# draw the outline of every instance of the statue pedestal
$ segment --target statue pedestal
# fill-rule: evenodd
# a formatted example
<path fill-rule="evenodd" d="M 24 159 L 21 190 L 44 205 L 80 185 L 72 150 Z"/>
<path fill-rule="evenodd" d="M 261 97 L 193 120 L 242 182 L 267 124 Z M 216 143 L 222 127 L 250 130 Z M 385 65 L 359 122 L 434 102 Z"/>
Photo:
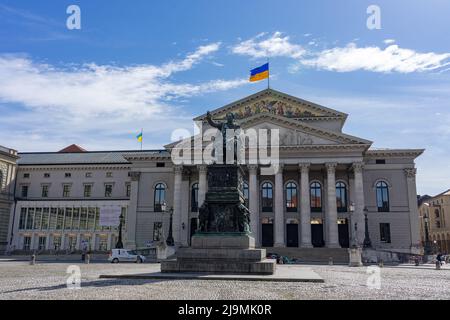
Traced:
<path fill-rule="evenodd" d="M 192 236 L 192 248 L 179 248 L 176 254 L 176 260 L 166 260 L 161 262 L 161 272 L 201 272 L 227 274 L 251 274 L 270 275 L 275 272 L 276 264 L 276 260 L 266 259 L 266 249 L 255 249 L 254 245 L 255 239 L 245 234 L 217 234 L 201 234 Z"/>
<path fill-rule="evenodd" d="M 178 248 L 175 260 L 166 260 L 161 262 L 161 272 L 201 272 L 227 274 L 265 274 L 270 275 L 275 272 L 276 260 L 266 259 L 266 249 L 255 249 L 255 239 L 249 236 L 249 211 L 245 206 L 242 192 L 243 176 L 242 167 L 235 165 L 210 165 L 208 169 L 208 191 L 205 196 L 205 201 L 199 209 L 199 229 L 192 239 L 190 248 Z"/>

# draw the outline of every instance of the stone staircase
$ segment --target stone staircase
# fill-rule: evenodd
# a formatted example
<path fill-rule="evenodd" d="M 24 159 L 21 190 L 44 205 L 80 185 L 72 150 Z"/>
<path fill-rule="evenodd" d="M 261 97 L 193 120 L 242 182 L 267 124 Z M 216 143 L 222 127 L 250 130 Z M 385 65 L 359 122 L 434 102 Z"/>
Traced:
<path fill-rule="evenodd" d="M 309 263 L 328 263 L 331 256 L 333 263 L 340 264 L 349 264 L 349 257 L 348 253 L 347 248 L 304 248 L 284 247 L 280 248 L 276 247 L 269 247 L 265 248 L 267 253 L 275 253 L 279 255 L 288 257 L 290 259 L 294 258 L 298 259 L 302 262 Z"/>

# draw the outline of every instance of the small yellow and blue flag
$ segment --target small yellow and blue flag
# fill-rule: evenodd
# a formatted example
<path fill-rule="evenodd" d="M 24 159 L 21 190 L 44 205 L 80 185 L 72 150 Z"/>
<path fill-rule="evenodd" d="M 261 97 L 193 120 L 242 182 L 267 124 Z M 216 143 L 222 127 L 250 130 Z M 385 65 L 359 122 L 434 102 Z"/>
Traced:
<path fill-rule="evenodd" d="M 249 80 L 250 82 L 254 82 L 259 81 L 264 79 L 269 78 L 269 63 L 267 63 L 250 71 L 250 76 Z"/>
<path fill-rule="evenodd" d="M 142 142 L 143 136 L 142 130 L 136 137 L 139 142 Z"/>

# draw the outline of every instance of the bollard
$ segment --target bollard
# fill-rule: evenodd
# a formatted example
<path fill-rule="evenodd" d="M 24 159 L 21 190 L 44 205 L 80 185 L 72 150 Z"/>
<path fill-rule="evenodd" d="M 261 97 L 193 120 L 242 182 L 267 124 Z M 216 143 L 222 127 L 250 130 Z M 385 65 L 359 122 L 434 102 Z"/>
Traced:
<path fill-rule="evenodd" d="M 436 264 L 436 270 L 440 270 L 441 268 L 441 263 L 438 261 L 437 260 L 435 266 Z"/>
<path fill-rule="evenodd" d="M 379 264 L 380 269 L 381 268 L 384 267 L 384 263 L 382 259 L 380 259 Z"/>
<path fill-rule="evenodd" d="M 86 254 L 85 261 L 86 264 L 89 264 L 90 262 L 90 254 Z"/>
<path fill-rule="evenodd" d="M 31 254 L 30 265 L 35 265 L 36 259 L 36 257 L 34 253 L 32 256 Z"/>
<path fill-rule="evenodd" d="M 333 264 L 333 258 L 331 257 L 329 257 L 329 265 L 332 266 Z"/>

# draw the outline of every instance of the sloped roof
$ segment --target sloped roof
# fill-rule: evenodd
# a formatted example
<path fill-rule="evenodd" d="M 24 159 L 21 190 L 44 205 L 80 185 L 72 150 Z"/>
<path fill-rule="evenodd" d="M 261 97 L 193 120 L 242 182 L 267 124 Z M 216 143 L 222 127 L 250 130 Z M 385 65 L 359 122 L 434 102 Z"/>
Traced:
<path fill-rule="evenodd" d="M 62 153 L 75 153 L 86 152 L 87 150 L 75 144 L 72 144 L 68 146 L 57 152 Z"/>
<path fill-rule="evenodd" d="M 104 151 L 82 152 L 67 153 L 53 152 L 20 153 L 19 154 L 20 158 L 18 162 L 19 165 L 55 165 L 78 164 L 126 164 L 131 163 L 124 158 L 129 155 L 144 154 L 148 155 L 150 154 L 159 155 L 169 153 L 165 150 L 144 150 L 142 151 L 129 150 L 125 151 Z"/>

